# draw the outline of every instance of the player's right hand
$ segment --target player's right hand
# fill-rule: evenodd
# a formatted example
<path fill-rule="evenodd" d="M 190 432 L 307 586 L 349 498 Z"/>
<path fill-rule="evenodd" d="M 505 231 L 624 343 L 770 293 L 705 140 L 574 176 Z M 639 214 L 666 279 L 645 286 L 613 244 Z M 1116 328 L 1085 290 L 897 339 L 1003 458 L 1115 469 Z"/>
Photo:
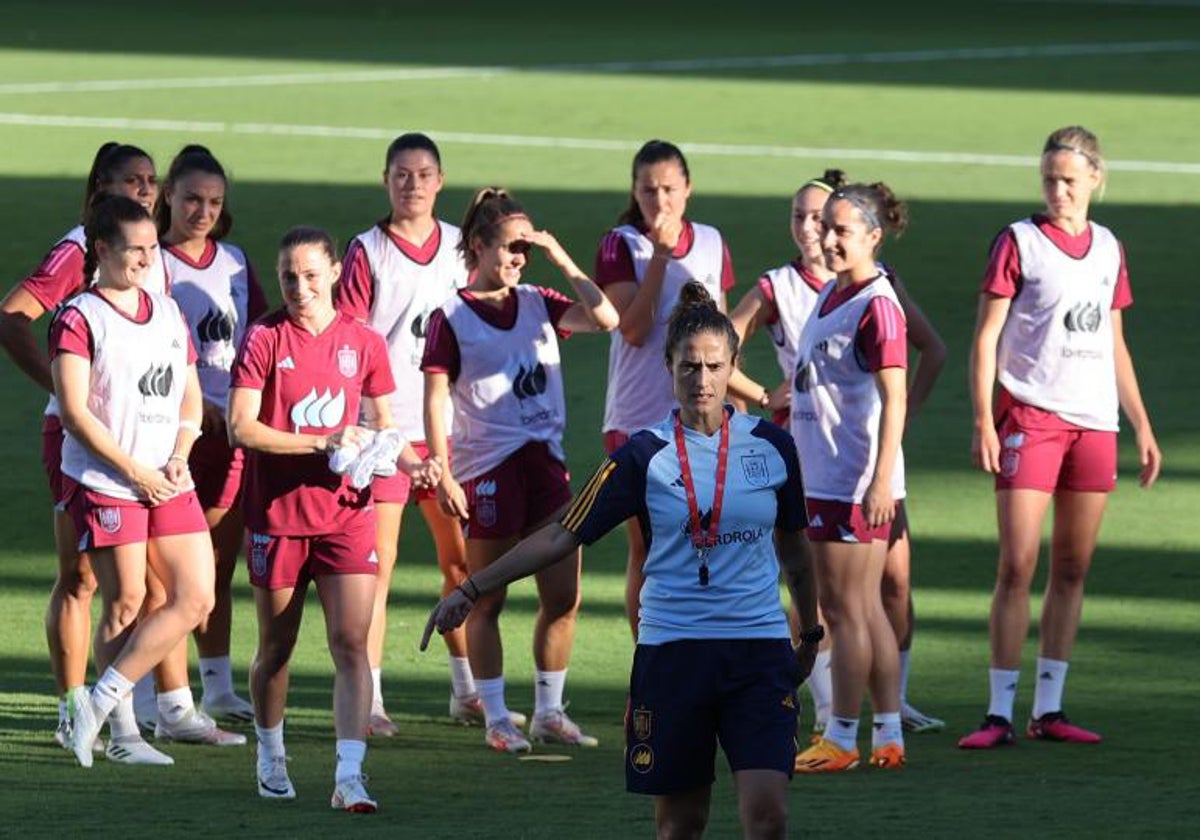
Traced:
<path fill-rule="evenodd" d="M 469 520 L 468 507 L 465 492 L 460 484 L 447 473 L 443 473 L 442 480 L 437 489 L 437 496 L 439 504 L 443 512 L 464 522 Z"/>
<path fill-rule="evenodd" d="M 972 462 L 978 468 L 986 472 L 996 474 L 1000 473 L 1000 456 L 1001 448 L 998 434 L 993 426 L 985 423 L 981 425 L 977 424 L 972 437 Z"/>
<path fill-rule="evenodd" d="M 426 625 L 419 647 L 420 651 L 425 651 L 435 629 L 441 634 L 448 632 L 460 626 L 466 619 L 474 604 L 461 589 L 455 589 L 438 603 L 431 613 Z"/>
<path fill-rule="evenodd" d="M 132 466 L 128 477 L 136 495 L 154 505 L 168 501 L 184 489 L 167 475 L 164 470 L 152 468 L 140 463 L 135 462 Z"/>

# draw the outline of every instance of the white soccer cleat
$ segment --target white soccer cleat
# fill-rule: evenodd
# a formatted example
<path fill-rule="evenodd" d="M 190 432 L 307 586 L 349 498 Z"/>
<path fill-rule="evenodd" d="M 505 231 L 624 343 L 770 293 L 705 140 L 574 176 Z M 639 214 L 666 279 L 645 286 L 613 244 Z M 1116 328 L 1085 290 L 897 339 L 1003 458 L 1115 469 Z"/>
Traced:
<path fill-rule="evenodd" d="M 245 735 L 220 729 L 212 718 L 200 710 L 192 708 L 175 724 L 167 724 L 160 717 L 155 730 L 156 740 L 201 744 L 221 747 L 245 745 L 247 739 Z"/>
<path fill-rule="evenodd" d="M 215 719 L 224 719 L 241 723 L 248 723 L 254 720 L 254 710 L 252 704 L 234 693 L 229 693 L 210 698 L 206 695 L 202 697 L 201 708 L 207 715 Z"/>
<path fill-rule="evenodd" d="M 535 714 L 529 730 L 530 736 L 534 742 L 545 744 L 558 744 L 587 747 L 598 747 L 598 739 L 582 732 L 578 725 L 571 720 L 561 708 L 547 712 Z"/>
<path fill-rule="evenodd" d="M 378 803 L 369 796 L 363 784 L 365 777 L 360 776 L 352 779 L 337 782 L 331 798 L 331 808 L 339 810 L 344 810 L 351 813 L 375 813 L 378 808 Z"/>
<path fill-rule="evenodd" d="M 522 732 L 515 725 L 510 717 L 505 717 L 487 727 L 485 734 L 485 742 L 493 749 L 511 754 L 520 753 L 527 753 L 532 751 L 532 745 Z"/>
<path fill-rule="evenodd" d="M 925 714 L 905 702 L 901 709 L 901 721 L 903 730 L 914 733 L 925 733 L 942 731 L 946 726 L 945 721 Z"/>
<path fill-rule="evenodd" d="M 95 743 L 99 734 L 102 722 L 97 716 L 91 698 L 91 692 L 85 687 L 80 687 L 71 692 L 68 702 L 71 727 L 70 746 L 81 766 L 89 769 L 93 764 Z"/>
<path fill-rule="evenodd" d="M 370 443 L 362 449 L 361 453 L 349 469 L 350 485 L 356 489 L 363 489 L 369 486 L 374 476 L 387 476 L 394 475 L 398 469 L 396 463 L 405 444 L 405 440 L 396 428 L 387 428 L 376 433 Z"/>
<path fill-rule="evenodd" d="M 382 708 L 371 711 L 368 727 L 368 735 L 380 737 L 393 737 L 399 734 L 400 730 L 397 724 L 393 722 L 384 710 Z"/>
<path fill-rule="evenodd" d="M 109 743 L 105 751 L 106 758 L 117 763 L 133 765 L 162 766 L 170 766 L 175 763 L 172 757 L 156 749 L 145 741 L 140 735 L 123 737 L 110 739 Z"/>
<path fill-rule="evenodd" d="M 482 726 L 486 724 L 486 718 L 481 699 L 477 692 L 460 697 L 452 694 L 449 703 L 449 716 L 454 722 L 467 726 Z M 520 728 L 526 726 L 527 718 L 524 714 L 517 711 L 509 710 L 509 718 L 515 726 Z"/>
<path fill-rule="evenodd" d="M 293 785 L 288 775 L 286 764 L 287 760 L 285 756 L 279 756 L 264 760 L 259 760 L 257 768 L 257 785 L 259 796 L 268 799 L 289 800 L 295 799 L 296 793 Z"/>

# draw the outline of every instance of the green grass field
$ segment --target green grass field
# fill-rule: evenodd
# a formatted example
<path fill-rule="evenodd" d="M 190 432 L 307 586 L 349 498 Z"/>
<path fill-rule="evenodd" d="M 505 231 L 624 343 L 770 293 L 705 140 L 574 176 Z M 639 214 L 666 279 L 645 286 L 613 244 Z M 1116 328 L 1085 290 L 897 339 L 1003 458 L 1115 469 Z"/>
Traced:
<path fill-rule="evenodd" d="M 885 180 L 911 202 L 912 229 L 885 251 L 949 344 L 951 361 L 907 439 L 918 617 L 912 699 L 950 722 L 950 732 L 911 738 L 906 771 L 794 780 L 791 794 L 793 835 L 1116 837 L 1190 835 L 1200 823 L 1194 737 L 1200 620 L 1200 458 L 1194 230 L 1200 229 L 1200 40 L 1198 3 L 1038 2 L 795 4 L 744 3 L 717 11 L 627 3 L 426 6 L 417 12 L 378 2 L 260 4 L 216 2 L 200 7 L 134 2 L 106 11 L 97 4 L 8 2 L 0 39 L 0 185 L 3 195 L 0 276 L 17 283 L 77 216 L 84 176 L 97 145 L 113 138 L 147 147 L 163 170 L 184 142 L 205 142 L 230 169 L 234 234 L 270 287 L 276 239 L 291 223 L 319 223 L 344 241 L 387 211 L 378 177 L 387 140 L 404 130 L 427 130 L 442 147 L 447 177 L 440 213 L 456 221 L 477 185 L 507 185 L 586 267 L 601 236 L 625 204 L 631 155 L 649 137 L 674 139 L 689 152 L 694 189 L 689 215 L 722 228 L 737 266 L 737 300 L 760 272 L 793 256 L 787 229 L 790 195 L 801 182 L 834 164 L 865 180 Z M 622 612 L 623 537 L 615 534 L 585 553 L 584 605 L 568 689 L 572 713 L 602 740 L 567 763 L 520 762 L 485 750 L 480 733 L 446 724 L 445 652 L 415 650 L 438 580 L 420 517 L 409 518 L 394 586 L 385 692 L 403 734 L 371 745 L 366 766 L 381 812 L 355 820 L 327 808 L 332 770 L 331 669 L 315 598 L 294 663 L 288 742 L 299 799 L 289 806 L 263 802 L 253 792 L 253 749 L 173 748 L 175 768 L 148 771 L 101 762 L 89 773 L 50 741 L 55 703 L 40 622 L 54 567 L 36 421 L 44 400 L 10 363 L 0 361 L 0 464 L 0 779 L 0 835 L 304 836 L 345 832 L 395 837 L 627 837 L 653 832 L 651 802 L 624 794 L 620 727 L 631 648 Z M 1136 301 L 1125 325 L 1167 465 L 1152 493 L 1137 489 L 1131 438 L 1122 433 L 1122 482 L 1113 497 L 1092 577 L 1066 701 L 1070 713 L 1108 736 L 1098 749 L 1033 743 L 979 756 L 954 749 L 956 735 L 977 725 L 986 700 L 987 612 L 996 556 L 990 481 L 971 470 L 965 369 L 978 283 L 991 237 L 1004 224 L 1039 207 L 1036 153 L 1049 130 L 1077 122 L 1097 131 L 1112 164 L 1106 195 L 1093 217 L 1113 227 L 1126 245 Z M 578 481 L 598 458 L 606 340 L 584 336 L 563 346 L 571 423 L 565 444 Z M 532 705 L 529 641 L 534 589 L 515 585 L 506 619 L 511 706 Z M 234 660 L 240 682 L 253 649 L 253 610 L 244 572 L 238 572 Z M 737 835 L 729 776 L 720 764 L 709 836 Z M 773 357 L 761 338 L 748 350 L 747 369 L 766 380 L 775 377 Z M 1032 694 L 1032 640 L 1017 715 L 1026 715 Z M 526 273 L 533 282 L 559 283 L 543 261 Z"/>

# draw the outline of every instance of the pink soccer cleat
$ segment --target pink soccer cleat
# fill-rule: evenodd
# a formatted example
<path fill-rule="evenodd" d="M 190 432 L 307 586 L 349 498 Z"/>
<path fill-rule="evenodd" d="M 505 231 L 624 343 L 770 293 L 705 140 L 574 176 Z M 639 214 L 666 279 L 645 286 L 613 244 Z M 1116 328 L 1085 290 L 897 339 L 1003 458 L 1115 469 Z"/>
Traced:
<path fill-rule="evenodd" d="M 1046 713 L 1040 717 L 1029 721 L 1026 732 L 1028 738 L 1035 739 L 1061 742 L 1082 743 L 1098 743 L 1102 741 L 1102 736 L 1098 734 L 1071 723 L 1062 711 Z"/>
<path fill-rule="evenodd" d="M 998 746 L 1011 745 L 1015 743 L 1015 735 L 1011 723 L 1004 718 L 994 715 L 988 715 L 979 729 L 961 738 L 958 743 L 959 747 L 965 749 L 990 749 Z"/>

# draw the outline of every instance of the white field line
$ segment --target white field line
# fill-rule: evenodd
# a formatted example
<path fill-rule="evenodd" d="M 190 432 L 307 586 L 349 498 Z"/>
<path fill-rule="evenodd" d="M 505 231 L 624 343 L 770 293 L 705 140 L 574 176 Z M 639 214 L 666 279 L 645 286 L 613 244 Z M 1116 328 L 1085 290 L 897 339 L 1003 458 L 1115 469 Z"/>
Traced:
<path fill-rule="evenodd" d="M 401 127 L 384 128 L 227 122 L 44 115 L 0 112 L 0 125 L 16 126 L 174 132 L 306 137 L 379 141 L 392 139 L 405 129 Z M 735 157 L 770 157 L 827 160 L 867 160 L 918 164 L 1029 167 L 1038 165 L 1038 156 L 879 149 L 783 146 L 751 144 L 721 144 L 682 142 L 681 146 L 690 154 Z M 630 140 L 452 132 L 425 129 L 437 142 L 467 145 L 565 149 L 570 150 L 635 152 L 642 142 Z M 1200 163 L 1133 160 L 1113 160 L 1108 162 L 1109 170 L 1180 175 L 1200 175 Z"/>
<path fill-rule="evenodd" d="M 590 63 L 517 66 L 442 67 L 196 77 L 27 82 L 0 84 L 0 95 L 195 89 L 395 82 L 436 79 L 482 78 L 522 72 L 650 73 L 816 66 L 841 66 L 1088 56 L 1101 56 L 1200 51 L 1200 40 L 1029 45 L 1019 46 L 879 52 L 810 53 L 788 55 Z"/>

